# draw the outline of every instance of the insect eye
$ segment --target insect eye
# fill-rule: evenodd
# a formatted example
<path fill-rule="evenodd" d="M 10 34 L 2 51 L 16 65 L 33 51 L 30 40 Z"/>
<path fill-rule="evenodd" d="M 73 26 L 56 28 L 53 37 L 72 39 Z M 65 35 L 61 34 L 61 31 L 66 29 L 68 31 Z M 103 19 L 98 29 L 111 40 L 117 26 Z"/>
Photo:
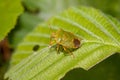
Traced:
<path fill-rule="evenodd" d="M 73 41 L 75 48 L 79 48 L 80 45 L 80 41 L 78 39 L 74 39 Z"/>

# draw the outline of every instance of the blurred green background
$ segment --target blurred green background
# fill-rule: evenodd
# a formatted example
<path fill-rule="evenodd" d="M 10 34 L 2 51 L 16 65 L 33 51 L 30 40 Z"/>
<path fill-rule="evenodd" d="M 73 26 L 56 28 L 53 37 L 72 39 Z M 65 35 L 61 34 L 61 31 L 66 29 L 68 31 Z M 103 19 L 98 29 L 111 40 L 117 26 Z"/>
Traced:
<path fill-rule="evenodd" d="M 93 7 L 99 9 L 105 13 L 109 15 L 111 15 L 119 20 L 120 20 L 120 0 L 21 0 L 21 4 L 23 5 L 24 11 L 18 18 L 15 28 L 9 33 L 8 38 L 11 47 L 14 51 L 17 46 L 22 40 L 25 36 L 27 34 L 32 30 L 39 24 L 47 20 L 51 17 L 69 8 L 70 7 L 84 6 L 88 6 Z M 120 80 L 120 76 L 119 78 L 120 72 L 119 68 L 120 66 L 119 62 L 120 58 L 120 56 L 117 52 L 115 55 L 113 55 L 107 59 L 93 67 L 93 68 L 87 71 L 84 70 L 79 68 L 80 69 L 75 69 L 67 73 L 61 80 Z M 8 68 L 9 64 L 9 61 L 4 62 L 3 63 L 2 58 L 0 54 L 0 80 L 2 80 L 5 72 Z M 13 4 L 12 2 L 11 0 L 11 4 Z"/>

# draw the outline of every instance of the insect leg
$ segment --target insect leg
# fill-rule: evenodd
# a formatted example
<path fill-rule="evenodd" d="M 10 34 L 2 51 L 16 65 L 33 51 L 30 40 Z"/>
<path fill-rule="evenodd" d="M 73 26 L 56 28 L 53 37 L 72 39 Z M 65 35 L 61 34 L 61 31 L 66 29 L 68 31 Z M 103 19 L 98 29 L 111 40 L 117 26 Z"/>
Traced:
<path fill-rule="evenodd" d="M 75 57 L 72 52 L 71 53 L 68 49 L 67 51 L 67 48 L 63 46 L 63 49 L 71 55 L 73 56 L 73 59 Z"/>
<path fill-rule="evenodd" d="M 57 44 L 57 49 L 56 47 L 57 50 L 58 55 L 60 52 L 60 46 L 61 45 Z"/>
<path fill-rule="evenodd" d="M 56 42 L 54 38 L 55 38 L 55 33 L 52 33 L 51 37 L 50 35 L 50 43 L 49 44 L 50 46 L 55 44 Z"/>

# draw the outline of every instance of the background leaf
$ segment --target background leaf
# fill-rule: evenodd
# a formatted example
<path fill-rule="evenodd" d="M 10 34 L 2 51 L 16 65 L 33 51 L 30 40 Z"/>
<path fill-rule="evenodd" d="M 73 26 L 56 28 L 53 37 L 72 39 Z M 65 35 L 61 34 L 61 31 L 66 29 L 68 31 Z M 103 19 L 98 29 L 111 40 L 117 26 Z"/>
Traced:
<path fill-rule="evenodd" d="M 23 11 L 22 5 L 21 4 L 21 0 L 0 0 L 0 80 L 3 80 L 4 75 L 7 70 L 8 66 L 8 63 L 7 65 L 10 55 L 9 47 L 12 47 L 8 45 L 10 44 L 9 43 L 6 37 L 7 35 L 8 37 L 8 32 L 9 34 L 14 27 L 15 27 L 18 17 Z"/>
<path fill-rule="evenodd" d="M 116 52 L 120 52 L 120 41 L 119 22 L 112 18 L 107 16 L 98 10 L 91 8 L 83 7 L 79 7 L 81 8 L 72 8 L 55 17 L 54 17 L 49 21 L 53 29 L 57 29 L 61 28 L 67 31 L 71 32 L 81 38 L 82 38 L 81 45 L 81 47 L 73 53 L 75 56 L 75 58 L 71 58 L 71 56 L 66 56 L 63 54 L 62 53 L 58 55 L 57 56 L 56 51 L 49 51 L 49 47 L 44 48 L 37 52 L 32 52 L 32 48 L 26 47 L 23 48 L 23 45 L 26 46 L 27 46 L 25 42 L 22 46 L 21 45 L 17 48 L 20 50 L 17 50 L 15 55 L 13 57 L 17 59 L 18 55 L 20 56 L 24 54 L 27 54 L 27 56 L 24 57 L 25 59 L 15 66 L 11 68 L 9 72 L 6 75 L 6 77 L 10 77 L 9 78 L 14 80 L 17 79 L 25 80 L 34 79 L 32 80 L 40 79 L 49 80 L 47 79 L 53 80 L 57 80 L 64 76 L 66 74 L 65 73 L 74 68 L 76 68 L 80 67 L 87 70 L 94 66 L 94 65 L 98 63 L 104 59 L 108 57 Z M 45 30 L 48 30 L 48 28 L 44 27 L 41 25 L 40 29 L 35 29 L 37 30 L 33 33 L 28 34 L 33 36 L 27 36 L 27 37 L 24 41 L 32 42 L 31 44 L 34 42 L 38 42 L 38 41 L 43 39 L 43 38 L 39 39 L 41 37 L 37 38 L 36 37 L 35 32 L 37 32 L 37 37 L 43 35 L 43 32 L 45 32 L 44 37 L 45 40 L 39 42 L 40 46 L 48 42 L 48 36 L 49 32 Z M 22 48 L 24 53 L 20 54 L 22 50 Z M 33 54 L 28 57 L 27 57 L 31 52 L 31 54 Z M 16 60 L 13 60 L 13 62 L 17 63 L 20 61 L 16 62 L 14 61 Z M 28 54 L 25 52 L 26 51 L 28 51 Z M 114 24 L 117 23 L 119 24 Z M 41 30 L 42 32 L 39 31 Z"/>
<path fill-rule="evenodd" d="M 0 23 L 0 40 L 2 40 L 6 35 L 7 37 L 7 34 L 11 31 L 9 30 L 13 29 L 16 23 L 17 17 L 22 13 L 23 9 L 21 5 L 20 0 L 12 0 L 14 1 L 8 0 L 1 0 L 0 3 L 0 16 L 1 14 Z"/>
<path fill-rule="evenodd" d="M 27 9 L 27 10 L 32 11 L 36 11 L 37 8 L 39 11 L 40 11 L 37 16 L 42 19 L 44 20 L 48 20 L 49 18 L 57 13 L 58 13 L 66 9 L 71 6 L 77 6 L 78 5 L 78 1 L 76 0 L 74 2 L 71 0 L 65 0 L 67 1 L 61 0 L 23 0 L 23 2 L 25 5 Z M 47 5 L 49 6 L 46 6 Z"/>
<path fill-rule="evenodd" d="M 12 47 L 16 49 L 16 48 L 21 41 L 23 41 L 23 38 L 37 26 L 42 20 L 36 16 L 27 12 L 26 12 L 24 13 L 20 16 L 20 17 L 16 26 L 11 32 L 9 35 L 9 41 Z"/>

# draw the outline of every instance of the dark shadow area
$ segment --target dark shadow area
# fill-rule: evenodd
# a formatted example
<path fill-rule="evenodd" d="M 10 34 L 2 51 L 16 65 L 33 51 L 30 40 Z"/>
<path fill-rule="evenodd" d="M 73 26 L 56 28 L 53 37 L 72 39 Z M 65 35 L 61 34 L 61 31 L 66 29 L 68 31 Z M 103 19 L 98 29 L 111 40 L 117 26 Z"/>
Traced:
<path fill-rule="evenodd" d="M 68 72 L 61 80 L 120 80 L 120 62 L 119 64 L 120 58 L 120 54 L 118 53 L 116 54 L 115 54 L 103 61 L 95 66 L 89 70 L 87 71 L 80 68 L 75 69 Z"/>

